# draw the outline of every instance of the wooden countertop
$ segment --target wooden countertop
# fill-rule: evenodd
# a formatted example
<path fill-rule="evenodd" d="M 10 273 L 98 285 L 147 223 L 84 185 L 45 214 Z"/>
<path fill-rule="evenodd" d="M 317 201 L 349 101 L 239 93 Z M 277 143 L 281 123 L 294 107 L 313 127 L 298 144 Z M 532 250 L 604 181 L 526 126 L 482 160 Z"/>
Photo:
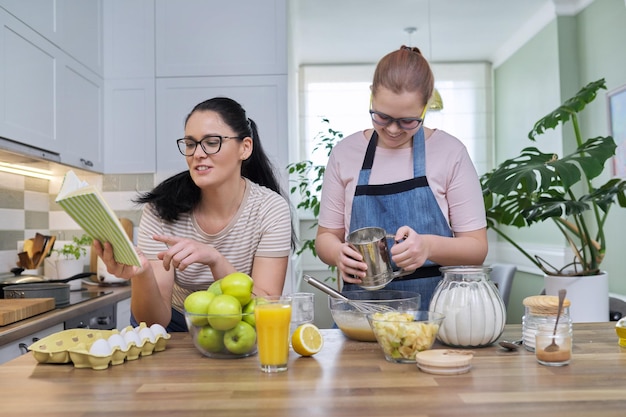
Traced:
<path fill-rule="evenodd" d="M 114 303 L 130 298 L 131 292 L 131 286 L 107 287 L 102 287 L 95 285 L 89 285 L 83 284 L 83 289 L 90 291 L 104 291 L 112 293 L 91 300 L 85 301 L 75 305 L 53 310 L 9 325 L 0 327 L 0 345 L 4 345 L 34 333 L 48 328 L 55 325 Z"/>
<path fill-rule="evenodd" d="M 415 416 L 427 417 L 456 416 L 534 416 L 567 417 L 622 416 L 626 415 L 626 349 L 619 347 L 613 323 L 575 324 L 572 364 L 564 367 L 548 367 L 537 364 L 534 354 L 523 349 L 509 353 L 495 346 L 475 350 L 472 371 L 461 375 L 439 376 L 422 373 L 415 365 L 386 363 L 377 344 L 349 341 L 336 329 L 323 330 L 326 344 L 320 353 L 310 358 L 302 358 L 291 351 L 288 371 L 280 374 L 264 374 L 258 368 L 257 357 L 231 360 L 208 359 L 196 352 L 187 333 L 173 334 L 166 350 L 100 371 L 75 368 L 71 365 L 39 365 L 31 355 L 25 355 L 0 366 L 0 386 L 2 415 L 21 416 L 87 416 L 104 415 L 127 416 L 279 416 Z M 501 338 L 512 340 L 521 335 L 520 325 L 510 325 Z"/>

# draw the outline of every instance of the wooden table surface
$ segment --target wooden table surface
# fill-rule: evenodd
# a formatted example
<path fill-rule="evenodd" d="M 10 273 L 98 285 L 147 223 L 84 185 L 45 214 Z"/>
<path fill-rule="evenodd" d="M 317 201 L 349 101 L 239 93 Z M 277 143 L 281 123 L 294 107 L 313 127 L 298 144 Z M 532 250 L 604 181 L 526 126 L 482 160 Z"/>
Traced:
<path fill-rule="evenodd" d="M 537 364 L 534 354 L 523 349 L 509 354 L 496 345 L 475 350 L 472 370 L 464 375 L 439 376 L 422 373 L 415 365 L 386 363 L 377 344 L 348 341 L 339 330 L 323 330 L 326 344 L 320 353 L 310 358 L 302 358 L 291 352 L 288 371 L 280 374 L 265 374 L 258 370 L 257 356 L 233 360 L 210 359 L 200 355 L 192 345 L 187 333 L 173 334 L 166 350 L 100 371 L 75 368 L 71 365 L 40 365 L 28 354 L 0 366 L 0 416 L 113 416 L 117 417 L 164 416 L 394 416 L 499 416 L 569 416 L 626 416 L 626 349 L 619 347 L 613 323 L 575 324 L 572 364 L 564 367 L 548 367 Z M 512 340 L 521 335 L 520 325 L 507 326 L 502 337 Z"/>

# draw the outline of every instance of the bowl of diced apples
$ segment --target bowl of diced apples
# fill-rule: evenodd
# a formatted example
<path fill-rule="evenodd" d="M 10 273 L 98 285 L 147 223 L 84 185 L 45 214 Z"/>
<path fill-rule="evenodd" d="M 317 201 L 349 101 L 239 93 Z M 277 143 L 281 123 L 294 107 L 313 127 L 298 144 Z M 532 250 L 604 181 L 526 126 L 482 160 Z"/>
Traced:
<path fill-rule="evenodd" d="M 435 340 L 444 317 L 441 313 L 429 311 L 406 311 L 404 312 L 380 312 L 367 315 L 368 321 L 379 345 L 383 351 L 385 359 L 390 362 L 399 363 L 416 363 L 415 357 L 417 353 L 431 348 Z"/>
<path fill-rule="evenodd" d="M 359 304 L 335 298 L 329 296 L 329 308 L 333 319 L 337 326 L 347 338 L 354 340 L 368 342 L 376 342 L 376 338 L 368 321 L 367 314 L 358 308 Z M 418 311 L 421 300 L 421 295 L 416 292 L 383 289 L 378 291 L 360 290 L 348 291 L 343 294 L 352 301 L 363 302 L 376 309 L 388 308 L 397 311 Z"/>

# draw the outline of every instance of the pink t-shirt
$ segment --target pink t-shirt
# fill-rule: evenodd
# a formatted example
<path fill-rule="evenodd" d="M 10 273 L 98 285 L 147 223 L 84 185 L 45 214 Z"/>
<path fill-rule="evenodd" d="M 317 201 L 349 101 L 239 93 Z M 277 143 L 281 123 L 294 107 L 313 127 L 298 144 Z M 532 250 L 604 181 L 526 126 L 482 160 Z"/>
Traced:
<path fill-rule="evenodd" d="M 456 138 L 441 130 L 433 130 L 432 135 L 425 140 L 426 162 L 426 177 L 439 206 L 448 222 L 453 232 L 466 232 L 486 228 L 486 219 L 480 183 L 474 166 L 464 145 Z M 349 228 L 354 194 L 369 139 L 361 130 L 345 138 L 335 145 L 331 153 L 324 175 L 320 212 L 318 222 L 320 226 L 331 229 L 344 228 L 347 235 Z M 392 149 L 377 147 L 370 178 L 370 184 L 382 184 L 402 181 L 413 177 L 412 148 Z"/>

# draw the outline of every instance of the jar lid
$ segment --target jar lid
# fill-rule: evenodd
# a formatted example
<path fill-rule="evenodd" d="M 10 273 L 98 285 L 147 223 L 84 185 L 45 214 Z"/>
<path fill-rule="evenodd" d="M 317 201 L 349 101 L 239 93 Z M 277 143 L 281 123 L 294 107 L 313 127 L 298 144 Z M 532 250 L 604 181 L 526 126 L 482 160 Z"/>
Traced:
<path fill-rule="evenodd" d="M 417 353 L 415 358 L 417 367 L 422 371 L 427 373 L 443 375 L 449 375 L 462 374 L 468 372 L 471 367 L 471 361 L 473 357 L 473 351 L 442 349 L 435 349 L 433 350 L 428 350 Z"/>
<path fill-rule="evenodd" d="M 558 310 L 558 296 L 545 295 L 527 296 L 523 301 L 523 305 L 529 309 L 532 314 L 543 315 L 556 315 Z M 565 298 L 563 302 L 563 307 L 569 307 L 571 303 L 569 299 Z"/>

